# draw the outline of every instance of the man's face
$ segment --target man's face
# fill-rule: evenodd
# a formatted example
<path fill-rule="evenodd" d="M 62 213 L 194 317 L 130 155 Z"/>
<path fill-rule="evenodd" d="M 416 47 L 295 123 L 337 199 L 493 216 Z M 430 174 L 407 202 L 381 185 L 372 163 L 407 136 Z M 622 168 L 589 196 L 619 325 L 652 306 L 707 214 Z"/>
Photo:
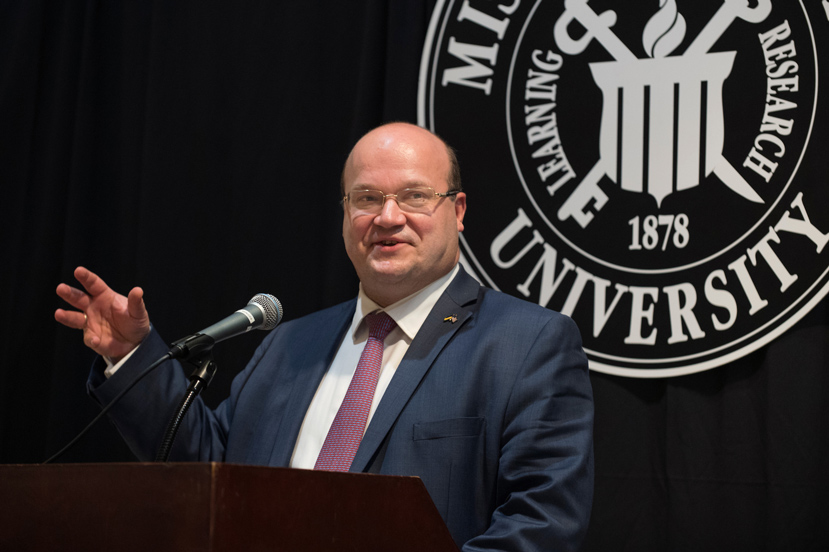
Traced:
<path fill-rule="evenodd" d="M 450 271 L 459 258 L 458 233 L 463 230 L 463 219 L 466 207 L 465 194 L 459 193 L 454 199 L 441 197 L 428 213 L 409 213 L 402 211 L 394 198 L 387 198 L 379 215 L 355 214 L 347 202 L 344 206 L 343 235 L 346 251 L 354 266 L 367 295 L 382 306 L 386 306 L 419 290 Z M 375 189 L 387 194 L 396 194 L 405 188 L 427 186 L 440 193 L 448 191 L 449 162 L 445 147 L 439 140 L 423 129 L 408 124 L 393 124 L 376 129 L 361 139 L 352 151 L 344 172 L 345 193 L 358 189 Z"/>

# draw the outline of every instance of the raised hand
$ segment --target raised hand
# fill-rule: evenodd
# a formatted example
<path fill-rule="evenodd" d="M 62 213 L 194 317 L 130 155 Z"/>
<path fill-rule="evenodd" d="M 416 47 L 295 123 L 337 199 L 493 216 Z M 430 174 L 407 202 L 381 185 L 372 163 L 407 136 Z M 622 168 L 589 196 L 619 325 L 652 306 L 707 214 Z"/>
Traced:
<path fill-rule="evenodd" d="M 79 311 L 56 309 L 55 320 L 68 327 L 83 330 L 85 344 L 99 354 L 110 357 L 115 363 L 141 343 L 150 331 L 150 321 L 143 299 L 143 290 L 139 287 L 134 287 L 127 297 L 112 290 L 100 277 L 83 267 L 77 267 L 73 274 L 85 291 L 75 288 L 63 283 L 59 284 L 56 290 L 57 295 Z"/>

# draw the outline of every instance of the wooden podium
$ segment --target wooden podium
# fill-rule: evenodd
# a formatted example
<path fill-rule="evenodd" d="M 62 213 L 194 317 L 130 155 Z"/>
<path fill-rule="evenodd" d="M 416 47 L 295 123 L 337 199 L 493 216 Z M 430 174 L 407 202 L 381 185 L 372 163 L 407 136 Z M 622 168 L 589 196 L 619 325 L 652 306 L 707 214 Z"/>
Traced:
<path fill-rule="evenodd" d="M 269 551 L 311 552 L 332 551 L 457 552 L 457 548 L 419 478 L 323 472 L 214 463 L 183 463 L 149 464 L 114 463 L 110 464 L 0 465 L 0 550 L 9 551 L 184 551 L 214 552 Z"/>

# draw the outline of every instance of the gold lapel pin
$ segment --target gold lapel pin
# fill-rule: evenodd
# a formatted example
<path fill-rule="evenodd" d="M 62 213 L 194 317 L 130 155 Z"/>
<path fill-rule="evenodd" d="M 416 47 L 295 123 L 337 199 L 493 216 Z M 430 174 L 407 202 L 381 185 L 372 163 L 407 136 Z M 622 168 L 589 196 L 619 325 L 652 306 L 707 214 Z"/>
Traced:
<path fill-rule="evenodd" d="M 451 315 L 446 317 L 442 320 L 445 322 L 449 321 L 450 322 L 454 324 L 458 319 L 457 315 L 453 314 Z"/>

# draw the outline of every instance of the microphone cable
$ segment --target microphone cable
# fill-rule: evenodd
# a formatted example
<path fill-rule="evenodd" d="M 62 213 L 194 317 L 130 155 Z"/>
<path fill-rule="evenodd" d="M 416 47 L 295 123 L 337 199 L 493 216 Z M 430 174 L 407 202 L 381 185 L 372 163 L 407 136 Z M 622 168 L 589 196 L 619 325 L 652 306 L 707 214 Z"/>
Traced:
<path fill-rule="evenodd" d="M 42 463 L 41 465 L 49 464 L 62 455 L 79 441 L 115 404 L 141 380 L 156 368 L 164 362 L 173 358 L 172 354 L 169 352 L 154 362 L 134 379 L 128 386 L 115 396 L 89 424 L 65 446 Z"/>

